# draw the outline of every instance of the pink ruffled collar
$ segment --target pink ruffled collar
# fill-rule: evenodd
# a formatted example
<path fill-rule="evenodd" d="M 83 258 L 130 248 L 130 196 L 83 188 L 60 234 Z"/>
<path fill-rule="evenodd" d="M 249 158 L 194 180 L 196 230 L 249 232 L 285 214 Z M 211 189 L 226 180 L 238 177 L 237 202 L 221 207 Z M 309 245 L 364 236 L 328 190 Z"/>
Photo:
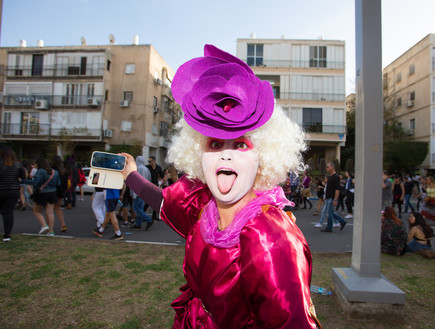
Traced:
<path fill-rule="evenodd" d="M 219 215 L 215 199 L 213 197 L 205 207 L 200 219 L 200 231 L 205 242 L 219 248 L 229 248 L 238 244 L 240 240 L 240 232 L 250 219 L 261 213 L 261 207 L 264 205 L 276 206 L 282 209 L 287 205 L 293 206 L 294 204 L 286 198 L 283 189 L 279 186 L 275 186 L 273 189 L 265 191 L 254 191 L 257 197 L 252 200 L 241 210 L 236 214 L 230 225 L 220 232 L 218 229 L 218 225 Z"/>

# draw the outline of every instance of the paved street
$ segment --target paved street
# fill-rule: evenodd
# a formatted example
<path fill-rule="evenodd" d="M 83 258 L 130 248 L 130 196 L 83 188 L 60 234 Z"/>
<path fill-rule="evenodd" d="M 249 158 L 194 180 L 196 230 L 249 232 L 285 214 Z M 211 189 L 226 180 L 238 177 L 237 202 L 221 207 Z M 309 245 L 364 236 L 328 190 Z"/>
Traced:
<path fill-rule="evenodd" d="M 313 209 L 309 210 L 298 209 L 294 213 L 297 218 L 297 224 L 305 236 L 312 251 L 315 252 L 348 252 L 352 250 L 352 242 L 353 220 L 349 220 L 345 228 L 341 231 L 337 228 L 333 228 L 333 233 L 321 233 L 319 228 L 314 228 L 313 224 L 319 220 L 319 216 L 312 216 L 313 212 L 317 205 L 317 201 L 313 201 Z M 55 219 L 55 234 L 59 236 L 63 236 L 101 240 L 91 232 L 95 225 L 95 219 L 91 207 L 91 195 L 85 195 L 85 201 L 77 201 L 76 207 L 71 210 L 63 210 L 68 231 L 64 233 L 59 233 L 60 225 L 58 219 Z M 180 245 L 184 245 L 184 239 L 170 229 L 161 221 L 157 221 L 149 231 L 134 231 L 127 228 L 121 228 L 125 238 L 125 241 L 147 243 L 167 243 Z M 40 227 L 30 208 L 25 211 L 15 210 L 15 222 L 12 234 L 37 234 Z M 102 239 L 107 241 L 114 234 L 113 228 L 109 227 Z"/>

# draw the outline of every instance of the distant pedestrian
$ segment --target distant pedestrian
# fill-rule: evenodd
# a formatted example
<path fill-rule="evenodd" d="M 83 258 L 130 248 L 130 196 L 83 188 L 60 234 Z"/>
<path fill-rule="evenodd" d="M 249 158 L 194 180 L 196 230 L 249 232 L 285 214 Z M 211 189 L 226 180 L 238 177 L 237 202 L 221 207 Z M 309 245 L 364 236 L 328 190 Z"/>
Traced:
<path fill-rule="evenodd" d="M 308 174 L 308 169 L 307 169 L 303 171 L 303 180 L 301 184 L 302 186 L 302 190 L 301 192 L 303 200 L 304 206 L 302 209 L 307 209 L 306 204 L 308 201 L 309 207 L 310 210 L 312 208 L 312 204 L 309 200 L 309 199 L 311 196 L 310 184 L 311 180 L 310 176 Z"/>
<path fill-rule="evenodd" d="M 2 147 L 0 150 L 0 208 L 3 219 L 4 230 L 3 241 L 8 243 L 11 239 L 11 234 L 14 223 L 14 208 L 17 201 L 20 196 L 20 183 L 19 179 L 25 179 L 25 172 L 21 164 L 17 160 L 16 155 L 12 148 L 8 147 Z"/>
<path fill-rule="evenodd" d="M 102 188 L 95 187 L 95 191 L 92 197 L 92 209 L 96 218 L 97 223 L 96 224 L 98 229 L 101 227 L 104 221 L 106 210 L 106 208 L 104 196 L 104 189 Z"/>
<path fill-rule="evenodd" d="M 148 165 L 146 166 L 150 172 L 151 176 L 151 181 L 155 186 L 159 186 L 159 181 L 164 179 L 164 174 L 161 167 L 156 163 L 156 157 L 154 156 L 150 156 L 148 160 Z M 152 218 L 154 220 L 159 220 L 157 213 L 153 209 Z M 145 211 L 147 210 L 148 206 L 149 205 L 145 205 L 144 210 Z"/>
<path fill-rule="evenodd" d="M 405 207 L 404 212 L 406 213 L 408 212 L 408 208 L 410 208 L 410 209 L 413 213 L 415 210 L 411 203 L 411 199 L 413 191 L 414 185 L 415 185 L 413 180 L 408 176 L 410 175 L 406 175 L 406 176 L 404 179 L 404 188 L 405 192 L 404 199 Z"/>
<path fill-rule="evenodd" d="M 388 175 L 388 171 L 384 170 L 382 174 L 382 208 L 389 207 L 387 206 L 392 206 L 393 198 L 392 183 Z"/>
<path fill-rule="evenodd" d="M 149 230 L 154 223 L 154 219 L 151 218 L 145 213 L 144 208 L 145 202 L 133 191 L 131 191 L 133 199 L 133 209 L 136 215 L 136 219 L 135 223 L 131 228 L 134 230 L 140 230 L 142 227 L 142 222 L 146 222 L 145 230 Z M 145 159 L 141 156 L 137 156 L 136 159 L 137 169 L 138 173 L 148 181 L 151 181 L 152 177 L 151 173 L 147 166 L 145 166 Z"/>
<path fill-rule="evenodd" d="M 50 167 L 46 159 L 40 159 L 36 160 L 37 167 L 37 171 L 33 179 L 29 179 L 22 181 L 28 184 L 33 184 L 33 189 L 34 203 L 33 212 L 41 227 L 39 234 L 43 234 L 47 233 L 50 235 L 54 235 L 54 206 L 57 201 L 57 188 L 61 184 L 58 172 Z M 42 212 L 43 207 L 45 210 L 47 221 L 46 221 Z"/>
<path fill-rule="evenodd" d="M 317 210 L 312 214 L 315 216 L 319 215 L 320 210 L 322 206 L 324 203 L 324 192 L 326 180 L 322 180 L 322 178 L 318 177 L 315 178 L 316 184 L 316 195 L 318 199 L 318 201 Z"/>
<path fill-rule="evenodd" d="M 325 205 L 326 211 L 328 215 L 328 223 L 325 229 L 322 229 L 321 232 L 332 232 L 333 223 L 333 219 L 336 219 L 340 224 L 340 231 L 344 228 L 347 222 L 341 218 L 338 214 L 334 212 L 334 209 L 337 205 L 340 192 L 340 179 L 335 170 L 335 165 L 332 161 L 326 165 L 326 170 L 329 174 L 329 175 L 326 187 L 325 198 Z"/>
<path fill-rule="evenodd" d="M 67 189 L 68 179 L 68 175 L 64 167 L 63 162 L 61 157 L 57 155 L 52 158 L 51 167 L 59 173 L 60 184 L 57 188 L 56 193 L 57 197 L 57 201 L 54 206 L 54 211 L 59 219 L 61 226 L 60 232 L 64 232 L 68 230 L 64 219 L 63 209 L 61 208 L 64 197 L 65 190 Z"/>
<path fill-rule="evenodd" d="M 111 239 L 114 240 L 120 240 L 124 238 L 120 230 L 118 221 L 116 217 L 116 209 L 119 199 L 120 194 L 120 190 L 116 189 L 105 189 L 106 197 L 105 195 L 106 207 L 106 213 L 104 221 L 101 227 L 93 230 L 94 234 L 99 237 L 103 237 L 104 231 L 108 223 L 110 222 L 114 228 L 115 234 Z"/>
<path fill-rule="evenodd" d="M 398 176 L 394 178 L 393 187 L 393 202 L 392 206 L 394 209 L 396 204 L 398 208 L 399 218 L 401 218 L 402 210 L 401 206 L 403 203 L 404 198 L 405 194 L 404 183 L 403 185 L 402 177 Z"/>
<path fill-rule="evenodd" d="M 345 188 L 346 194 L 346 202 L 347 214 L 345 217 L 345 219 L 353 218 L 354 195 L 354 190 L 355 192 L 354 185 L 354 176 L 353 172 L 348 170 L 345 175 L 347 176 Z"/>

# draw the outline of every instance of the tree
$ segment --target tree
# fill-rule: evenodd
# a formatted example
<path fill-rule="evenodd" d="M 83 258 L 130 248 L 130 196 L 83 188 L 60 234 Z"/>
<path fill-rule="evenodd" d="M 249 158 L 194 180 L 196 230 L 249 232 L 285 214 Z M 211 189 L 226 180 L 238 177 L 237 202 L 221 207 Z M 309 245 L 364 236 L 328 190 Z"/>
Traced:
<path fill-rule="evenodd" d="M 388 141 L 384 142 L 384 168 L 392 172 L 401 172 L 412 173 L 423 162 L 426 157 L 429 150 L 429 146 L 428 142 L 405 141 L 399 140 L 397 141 Z"/>

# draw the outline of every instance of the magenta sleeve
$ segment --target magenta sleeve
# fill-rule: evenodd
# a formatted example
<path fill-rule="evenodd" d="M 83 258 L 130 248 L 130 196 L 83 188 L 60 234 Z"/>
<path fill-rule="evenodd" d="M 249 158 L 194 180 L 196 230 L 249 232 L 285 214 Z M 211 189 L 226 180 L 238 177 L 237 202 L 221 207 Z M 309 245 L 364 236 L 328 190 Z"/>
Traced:
<path fill-rule="evenodd" d="M 147 180 L 143 177 L 136 171 L 129 174 L 125 182 L 127 186 L 131 189 L 154 210 L 159 213 L 162 202 L 163 198 L 162 193 L 162 189 Z"/>

